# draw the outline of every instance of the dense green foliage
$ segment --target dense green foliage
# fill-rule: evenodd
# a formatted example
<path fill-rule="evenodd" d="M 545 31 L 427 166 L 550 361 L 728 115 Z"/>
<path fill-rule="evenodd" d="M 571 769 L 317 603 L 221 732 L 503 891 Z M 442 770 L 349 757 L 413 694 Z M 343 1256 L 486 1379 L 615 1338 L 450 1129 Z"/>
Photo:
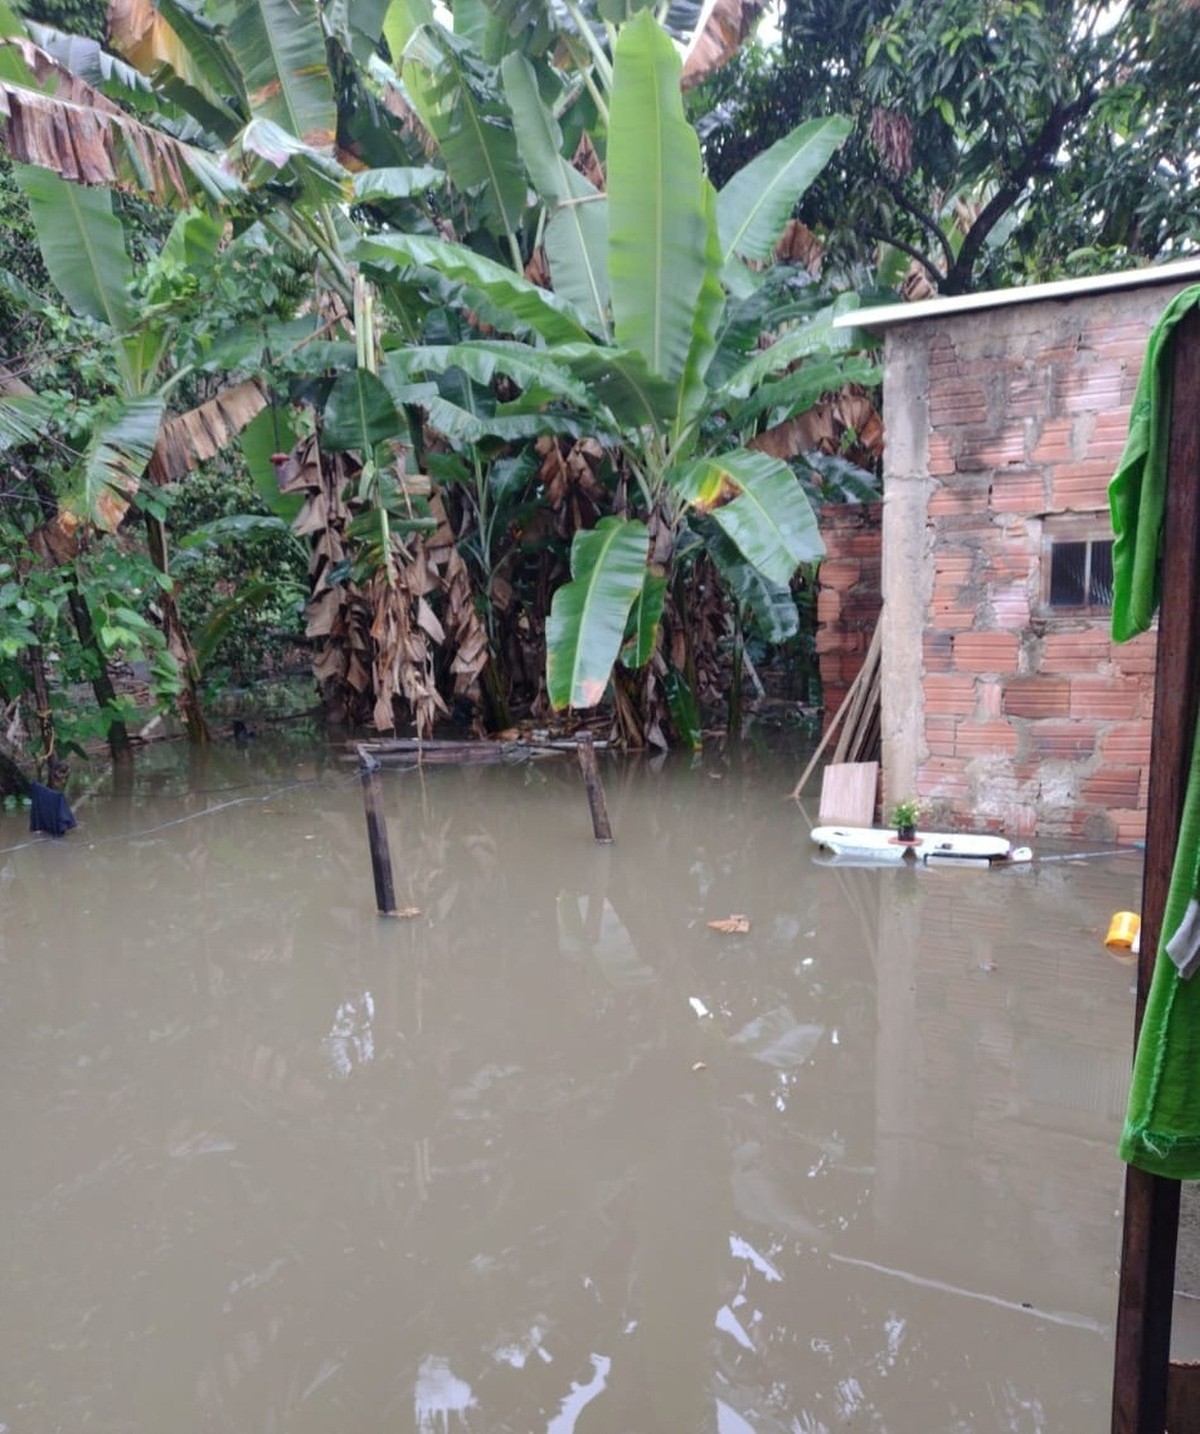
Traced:
<path fill-rule="evenodd" d="M 830 325 L 830 298 L 802 271 L 770 264 L 793 205 L 846 135 L 840 119 L 800 127 L 718 194 L 703 177 L 698 141 L 682 116 L 678 59 L 649 16 L 593 29 L 573 10 L 509 26 L 478 5 L 458 4 L 450 26 L 422 0 L 312 6 L 265 0 L 188 10 L 164 0 L 153 28 L 115 18 L 112 43 L 142 71 L 36 31 L 55 59 L 9 44 L 0 82 L 31 117 L 19 141 L 43 169 L 18 171 L 47 275 L 74 313 L 66 319 L 37 294 L 26 307 L 83 329 L 99 367 L 69 436 L 39 471 L 39 523 L 70 542 L 63 565 L 77 569 L 91 549 L 126 551 L 140 514 L 158 575 L 157 615 L 183 715 L 198 732 L 195 687 L 222 631 L 237 630 L 247 656 L 251 609 L 270 627 L 293 607 L 279 520 L 294 515 L 310 552 L 306 629 L 329 712 L 388 728 L 405 713 L 425 730 L 457 693 L 504 725 L 510 701 L 592 706 L 604 696 L 617 654 L 625 676 L 612 689 L 623 729 L 635 740 L 658 740 L 695 734 L 699 698 L 719 695 L 718 670 L 751 634 L 788 641 L 799 626 L 789 578 L 821 552 L 809 499 L 846 472 L 806 462 L 792 423 L 834 388 L 876 376 L 871 362 L 847 359 Z M 75 191 L 53 175 L 55 149 L 89 95 L 54 67 L 79 62 L 126 115 L 96 108 L 102 143 L 88 147 L 89 177 L 174 206 L 193 203 L 169 231 L 97 189 Z M 201 512 L 187 474 L 211 453 L 210 422 L 230 435 L 245 426 L 259 513 L 235 499 Z M 52 413 L 42 379 L 33 398 L 0 396 L 11 449 L 27 460 L 31 404 Z M 215 541 L 249 544 L 239 580 L 218 577 Z M 171 439 L 158 462 L 155 490 L 144 480 L 154 437 Z M 271 434 L 254 421 L 270 387 Z M 551 35 L 567 65 L 547 63 Z M 768 315 L 775 345 L 760 350 Z M 168 570 L 167 527 L 178 557 Z"/>
<path fill-rule="evenodd" d="M 1151 260 L 1200 242 L 1200 212 L 1195 201 L 1200 134 L 1200 7 L 1160 0 L 1114 5 L 1102 0 L 788 0 L 781 45 L 744 51 L 696 97 L 710 162 L 716 175 L 731 172 L 772 138 L 808 116 L 836 111 L 853 116 L 856 130 L 836 163 L 806 199 L 803 217 L 827 239 L 832 262 L 872 270 L 877 243 L 886 240 L 916 260 L 931 283 L 946 293 Z"/>

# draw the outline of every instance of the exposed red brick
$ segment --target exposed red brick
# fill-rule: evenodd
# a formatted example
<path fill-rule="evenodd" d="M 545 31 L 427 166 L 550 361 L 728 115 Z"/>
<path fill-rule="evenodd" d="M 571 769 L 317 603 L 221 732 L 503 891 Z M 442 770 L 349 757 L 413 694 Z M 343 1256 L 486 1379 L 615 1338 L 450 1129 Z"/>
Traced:
<path fill-rule="evenodd" d="M 1002 716 L 1002 678 L 981 678 L 976 685 L 976 716 L 978 720 L 1000 720 Z"/>
<path fill-rule="evenodd" d="M 954 664 L 957 670 L 964 672 L 991 672 L 1003 674 L 1016 671 L 1018 659 L 1019 647 L 1017 636 L 1010 632 L 967 632 L 955 636 L 953 648 Z"/>
<path fill-rule="evenodd" d="M 1053 509 L 1073 511 L 1108 511 L 1107 487 L 1114 470 L 1114 463 L 1102 455 L 1077 463 L 1065 463 L 1055 466 L 1052 473 L 1051 504 Z"/>
<path fill-rule="evenodd" d="M 1137 678 L 1100 676 L 1077 676 L 1070 679 L 1070 715 L 1105 720 L 1128 720 L 1138 716 L 1142 685 Z"/>
<path fill-rule="evenodd" d="M 945 375 L 941 382 L 931 382 L 929 408 L 932 428 L 943 430 L 949 426 L 980 423 L 986 420 L 988 413 L 987 397 L 982 380 L 960 373 Z"/>
<path fill-rule="evenodd" d="M 1059 403 L 1064 412 L 1101 412 L 1119 405 L 1122 397 L 1123 373 L 1117 356 L 1106 345 L 1106 357 L 1112 361 L 1087 365 L 1082 364 L 1063 372 L 1056 386 Z M 1140 344 L 1144 351 L 1145 341 L 1144 335 Z"/>
<path fill-rule="evenodd" d="M 1070 712 L 1070 683 L 1064 678 L 1033 676 L 1006 679 L 1003 690 L 1003 711 L 1011 716 L 1027 718 L 1067 717 Z"/>
<path fill-rule="evenodd" d="M 1039 514 L 1047 509 L 1047 487 L 1044 475 L 1038 471 L 1012 469 L 995 475 L 992 485 L 989 505 L 992 511 L 1028 514 Z"/>
<path fill-rule="evenodd" d="M 932 432 L 929 437 L 929 471 L 932 476 L 943 477 L 953 475 L 956 470 L 954 456 L 947 438 L 942 433 Z"/>
<path fill-rule="evenodd" d="M 968 758 L 1003 754 L 1012 755 L 1017 751 L 1018 739 L 1016 729 L 1005 721 L 965 722 L 959 724 L 955 739 L 955 755 Z"/>
<path fill-rule="evenodd" d="M 973 514 L 983 515 L 987 510 L 989 486 L 986 480 L 959 477 L 940 484 L 931 497 L 928 506 L 929 517 L 936 518 L 952 515 Z"/>
<path fill-rule="evenodd" d="M 1109 814 L 1116 827 L 1116 841 L 1123 843 L 1131 843 L 1143 841 L 1146 835 L 1146 811 L 1144 807 L 1140 810 L 1112 810 Z"/>
<path fill-rule="evenodd" d="M 1040 365 L 1034 365 L 1025 371 L 1012 376 L 1005 397 L 1005 410 L 1010 418 L 1041 417 L 1050 406 L 1046 370 Z"/>
<path fill-rule="evenodd" d="M 1102 452 L 1115 459 L 1121 454 L 1127 440 L 1130 413 L 1127 407 L 1121 406 L 1096 415 L 1092 432 L 1088 445 L 1089 456 L 1096 456 Z"/>
<path fill-rule="evenodd" d="M 1043 427 L 1041 436 L 1032 456 L 1034 462 L 1049 463 L 1066 461 L 1070 459 L 1073 422 L 1070 418 L 1056 418 L 1048 418 Z"/>
<path fill-rule="evenodd" d="M 926 673 L 948 673 L 952 671 L 952 637 L 948 632 L 928 631 L 923 636 L 922 648 L 924 669 Z"/>
<path fill-rule="evenodd" d="M 949 716 L 926 717 L 924 729 L 926 745 L 930 755 L 934 757 L 950 757 L 954 755 L 955 731 L 959 724 L 956 718 Z"/>
<path fill-rule="evenodd" d="M 827 558 L 818 568 L 818 583 L 820 587 L 846 591 L 854 587 L 861 577 L 861 561 L 856 558 L 839 556 Z"/>
<path fill-rule="evenodd" d="M 839 551 L 849 557 L 855 557 L 863 559 L 874 559 L 878 564 L 881 544 L 879 530 L 873 531 L 862 530 L 851 533 L 841 542 Z"/>
<path fill-rule="evenodd" d="M 978 604 L 974 599 L 966 600 L 953 599 L 944 601 L 936 601 L 931 605 L 930 624 L 934 630 L 955 633 L 967 631 L 973 626 L 977 614 Z"/>
<path fill-rule="evenodd" d="M 965 760 L 951 757 L 934 757 L 923 763 L 918 773 L 918 795 L 923 802 L 941 799 L 962 803 L 970 796 L 969 784 L 965 772 Z"/>
<path fill-rule="evenodd" d="M 1034 751 L 1044 757 L 1055 758 L 1076 758 L 1089 756 L 1096 750 L 1097 728 L 1095 723 L 1080 719 L 1065 721 L 1040 721 L 1031 723 L 1028 730 Z"/>
<path fill-rule="evenodd" d="M 968 717 L 973 714 L 975 706 L 975 679 L 971 677 L 931 674 L 926 677 L 924 684 L 925 710 L 928 715 L 944 715 Z"/>
<path fill-rule="evenodd" d="M 994 584 L 1013 582 L 1023 582 L 1028 579 L 1037 560 L 1035 552 L 1031 550 L 1026 539 L 1015 540 L 1005 536 L 998 543 L 994 542 L 987 558 L 985 576 Z"/>
<path fill-rule="evenodd" d="M 1140 790 L 1141 772 L 1139 768 L 1106 767 L 1086 778 L 1081 789 L 1081 797 L 1084 802 L 1097 804 L 1106 808 L 1115 807 L 1136 808 Z"/>
<path fill-rule="evenodd" d="M 1157 627 L 1122 643 L 1112 645 L 1112 659 L 1117 670 L 1126 675 L 1153 676 L 1155 672 L 1157 649 Z M 1153 683 L 1148 683 L 1147 688 L 1152 691 Z"/>
<path fill-rule="evenodd" d="M 1000 434 L 968 446 L 967 453 L 971 459 L 973 468 L 1000 469 L 1023 463 L 1025 459 L 1026 435 L 1024 425 L 1008 423 Z M 960 470 L 964 469 L 963 459 L 964 455 L 960 454 L 958 465 Z"/>
<path fill-rule="evenodd" d="M 1042 649 L 1041 670 L 1046 673 L 1094 673 L 1111 657 L 1112 646 L 1107 627 L 1098 625 L 1080 631 L 1051 633 L 1044 638 Z"/>
<path fill-rule="evenodd" d="M 1028 593 L 1023 585 L 1013 584 L 1003 588 L 994 589 L 991 595 L 991 608 L 995 628 L 1018 632 L 1028 627 L 1030 619 L 1030 606 Z"/>
<path fill-rule="evenodd" d="M 1100 748 L 1102 758 L 1107 762 L 1119 766 L 1140 766 L 1149 762 L 1151 741 L 1151 723 L 1146 720 L 1111 724 L 1101 737 Z"/>
<path fill-rule="evenodd" d="M 818 589 L 816 615 L 818 624 L 831 624 L 836 622 L 841 612 L 841 595 L 836 588 L 822 586 Z"/>

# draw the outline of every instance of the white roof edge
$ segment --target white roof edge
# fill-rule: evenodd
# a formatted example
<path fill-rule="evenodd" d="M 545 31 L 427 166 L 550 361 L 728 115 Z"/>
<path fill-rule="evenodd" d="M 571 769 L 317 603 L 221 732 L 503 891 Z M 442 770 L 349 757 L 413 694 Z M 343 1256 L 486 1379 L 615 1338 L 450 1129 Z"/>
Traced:
<path fill-rule="evenodd" d="M 876 330 L 931 318 L 944 318 L 975 310 L 1069 298 L 1112 290 L 1200 279 L 1200 256 L 1158 265 L 1146 266 L 1137 269 L 990 291 L 954 297 L 936 297 L 914 302 L 859 309 L 843 314 L 834 320 L 834 327 Z"/>

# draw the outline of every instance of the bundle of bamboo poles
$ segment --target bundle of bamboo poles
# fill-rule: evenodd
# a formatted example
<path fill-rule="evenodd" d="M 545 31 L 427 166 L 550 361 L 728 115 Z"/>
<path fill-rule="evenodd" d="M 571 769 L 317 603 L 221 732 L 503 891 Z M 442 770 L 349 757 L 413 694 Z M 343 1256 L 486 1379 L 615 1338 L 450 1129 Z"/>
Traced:
<path fill-rule="evenodd" d="M 836 732 L 838 737 L 831 759 L 832 764 L 877 760 L 880 743 L 881 624 L 878 620 L 862 665 L 846 692 L 845 696 L 803 773 L 790 794 L 798 801 L 804 787 Z"/>

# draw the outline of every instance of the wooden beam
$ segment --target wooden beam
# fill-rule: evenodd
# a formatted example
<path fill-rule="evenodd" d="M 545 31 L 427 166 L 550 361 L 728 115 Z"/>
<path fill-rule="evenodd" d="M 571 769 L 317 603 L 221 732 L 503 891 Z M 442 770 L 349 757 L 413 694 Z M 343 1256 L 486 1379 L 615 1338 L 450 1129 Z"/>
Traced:
<path fill-rule="evenodd" d="M 368 753 L 360 749 L 360 773 L 372 871 L 378 911 L 381 916 L 394 916 L 396 912 L 393 877 L 380 774 L 380 764 Z"/>
<path fill-rule="evenodd" d="M 611 843 L 613 838 L 603 786 L 599 773 L 592 732 L 585 730 L 578 735 L 578 755 L 591 815 L 595 841 L 604 844 Z"/>
<path fill-rule="evenodd" d="M 1153 971 L 1188 777 L 1200 690 L 1200 440 L 1200 312 L 1194 310 L 1178 323 L 1174 337 L 1172 406 L 1162 567 L 1162 600 L 1159 619 L 1135 1031 L 1140 1029 Z M 1167 1380 L 1181 1183 L 1151 1175 L 1132 1166 L 1127 1168 L 1114 1371 L 1112 1434 L 1164 1434 Z"/>

